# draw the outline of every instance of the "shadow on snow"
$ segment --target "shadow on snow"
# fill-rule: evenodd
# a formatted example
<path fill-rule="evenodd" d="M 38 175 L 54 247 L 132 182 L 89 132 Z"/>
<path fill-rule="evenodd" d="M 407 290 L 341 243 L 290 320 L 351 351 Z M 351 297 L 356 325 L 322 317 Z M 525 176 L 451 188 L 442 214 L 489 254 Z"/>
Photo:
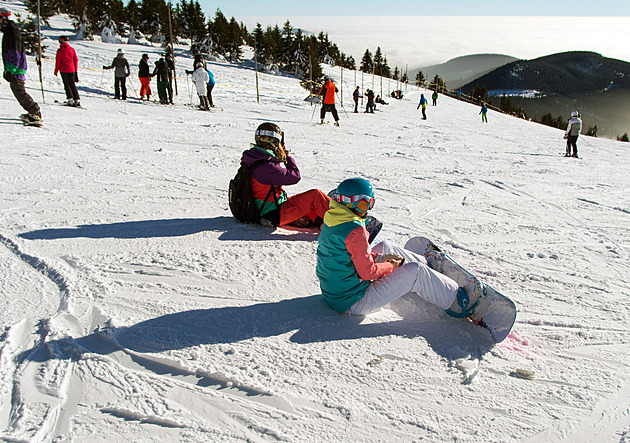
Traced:
<path fill-rule="evenodd" d="M 102 239 L 106 238 L 129 239 L 175 237 L 191 235 L 206 231 L 222 232 L 218 240 L 229 241 L 240 241 L 291 240 L 311 241 L 316 239 L 319 233 L 313 230 L 295 229 L 280 229 L 278 234 L 275 229 L 255 224 L 244 224 L 237 221 L 232 217 L 226 217 L 204 218 L 145 220 L 104 224 L 84 225 L 67 228 L 51 228 L 32 231 L 19 234 L 20 238 L 31 240 L 50 240 L 80 238 Z"/>

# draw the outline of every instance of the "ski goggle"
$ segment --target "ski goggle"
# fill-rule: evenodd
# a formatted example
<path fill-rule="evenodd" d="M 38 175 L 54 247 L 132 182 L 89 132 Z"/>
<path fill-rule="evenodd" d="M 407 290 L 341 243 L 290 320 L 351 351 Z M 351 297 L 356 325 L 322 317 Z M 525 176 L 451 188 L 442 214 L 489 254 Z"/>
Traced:
<path fill-rule="evenodd" d="M 256 136 L 266 136 L 270 137 L 275 138 L 280 141 L 283 146 L 284 144 L 284 137 L 283 133 L 278 133 L 274 131 L 268 130 L 261 130 L 257 129 L 255 133 Z"/>
<path fill-rule="evenodd" d="M 359 211 L 364 214 L 373 208 L 375 202 L 375 198 L 367 195 L 363 195 L 345 196 L 337 194 L 335 200 L 346 205 L 348 207 Z"/>

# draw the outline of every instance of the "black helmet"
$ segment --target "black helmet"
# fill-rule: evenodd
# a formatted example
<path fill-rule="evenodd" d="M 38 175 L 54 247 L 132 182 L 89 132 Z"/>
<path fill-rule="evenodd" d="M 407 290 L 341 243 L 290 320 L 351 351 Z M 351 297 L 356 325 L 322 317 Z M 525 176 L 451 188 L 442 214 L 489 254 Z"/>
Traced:
<path fill-rule="evenodd" d="M 68 42 L 69 40 L 70 39 L 66 36 L 60 36 L 58 39 L 58 40 L 60 43 L 64 42 Z"/>
<path fill-rule="evenodd" d="M 280 128 L 275 124 L 267 122 L 260 125 L 257 129 L 255 133 L 255 141 L 258 146 L 263 147 L 268 147 L 272 148 L 272 149 L 284 144 L 284 135 Z"/>

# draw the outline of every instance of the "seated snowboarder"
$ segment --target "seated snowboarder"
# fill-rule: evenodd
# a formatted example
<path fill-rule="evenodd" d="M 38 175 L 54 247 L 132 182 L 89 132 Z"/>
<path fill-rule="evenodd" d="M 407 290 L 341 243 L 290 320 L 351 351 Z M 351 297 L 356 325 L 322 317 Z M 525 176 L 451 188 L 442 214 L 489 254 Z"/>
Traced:
<path fill-rule="evenodd" d="M 387 242 L 381 242 L 371 249 L 368 242 L 368 233 L 364 225 L 367 214 L 374 204 L 374 193 L 370 182 L 360 178 L 346 179 L 339 185 L 327 211 L 318 241 L 316 272 L 324 299 L 329 306 L 337 312 L 352 315 L 365 315 L 375 311 L 409 292 L 446 310 L 451 316 L 460 317 L 467 306 L 473 306 L 476 301 L 471 299 L 466 288 L 460 286 L 452 279 L 431 269 L 427 264 L 425 257 Z"/>
<path fill-rule="evenodd" d="M 265 161 L 251 171 L 251 191 L 262 216 L 261 224 L 274 226 L 289 225 L 301 227 L 320 227 L 323 221 L 323 217 L 329 206 L 330 197 L 318 189 L 314 189 L 289 197 L 281 186 L 297 184 L 301 178 L 300 172 L 295 161 L 289 154 L 284 141 L 284 134 L 277 125 L 270 123 L 262 123 L 255 132 L 255 144 L 242 154 L 242 161 L 249 166 L 260 160 Z M 273 190 L 270 196 L 270 190 L 273 185 Z"/>

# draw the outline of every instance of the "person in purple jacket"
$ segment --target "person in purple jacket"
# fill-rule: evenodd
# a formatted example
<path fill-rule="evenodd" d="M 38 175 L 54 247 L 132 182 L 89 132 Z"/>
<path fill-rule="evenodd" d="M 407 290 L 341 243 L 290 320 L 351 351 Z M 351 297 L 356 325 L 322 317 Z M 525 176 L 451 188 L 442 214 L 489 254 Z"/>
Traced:
<path fill-rule="evenodd" d="M 355 103 L 354 113 L 358 113 L 358 105 L 360 94 L 359 90 L 359 86 L 358 85 L 353 93 L 353 99 Z"/>
<path fill-rule="evenodd" d="M 25 90 L 25 74 L 27 70 L 27 61 L 21 33 L 19 27 L 10 19 L 11 11 L 4 6 L 0 6 L 0 29 L 3 33 L 2 44 L 2 57 L 4 66 L 3 77 L 10 85 L 11 90 L 19 103 L 27 113 L 19 117 L 27 124 L 41 124 L 41 111 L 39 106 Z"/>
<path fill-rule="evenodd" d="M 282 186 L 297 184 L 301 178 L 300 172 L 294 159 L 289 154 L 284 142 L 284 134 L 277 125 L 268 122 L 260 125 L 255 132 L 255 142 L 250 149 L 245 151 L 242 156 L 242 161 L 251 168 L 255 163 L 259 164 L 252 170 L 250 186 L 252 193 L 262 217 L 261 224 L 274 226 L 291 225 L 301 227 L 320 227 L 323 222 L 323 216 L 329 208 L 330 197 L 317 189 L 313 189 L 288 197 Z"/>

